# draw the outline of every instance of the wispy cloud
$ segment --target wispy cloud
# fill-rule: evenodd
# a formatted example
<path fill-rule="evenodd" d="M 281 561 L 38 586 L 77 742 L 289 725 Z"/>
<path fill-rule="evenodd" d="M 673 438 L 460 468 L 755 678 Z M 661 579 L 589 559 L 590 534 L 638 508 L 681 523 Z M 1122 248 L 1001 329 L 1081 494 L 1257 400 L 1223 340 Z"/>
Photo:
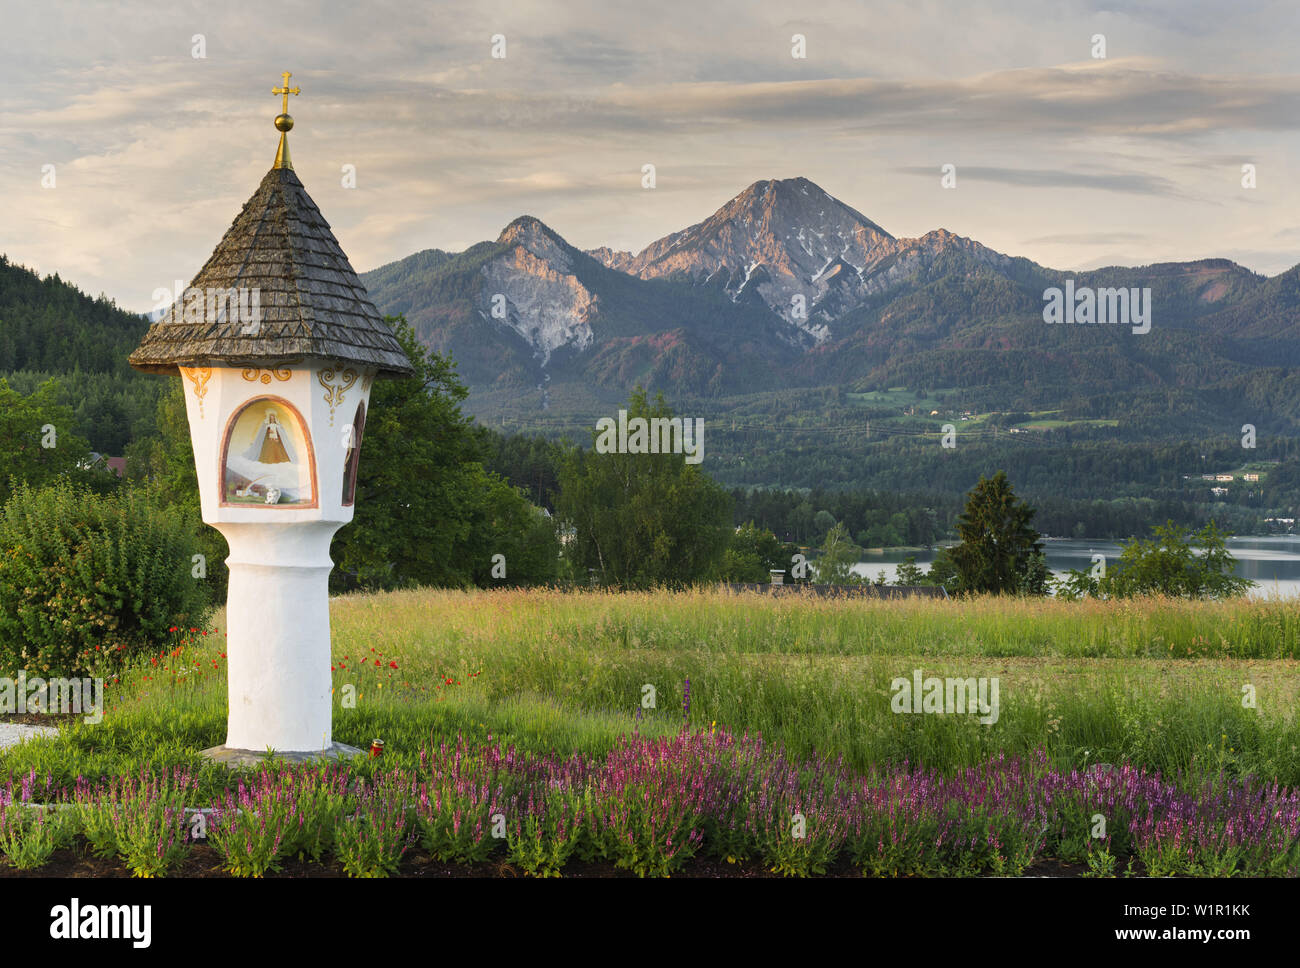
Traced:
<path fill-rule="evenodd" d="M 1274 273 L 1296 262 L 1288 215 L 1300 202 L 1291 172 L 1299 168 L 1300 62 L 1292 41 L 1300 12 L 1273 0 L 1237 4 L 1228 15 L 1207 0 L 1154 2 L 1125 12 L 1091 0 L 1011 0 L 967 9 L 934 0 L 827 0 L 808 10 L 776 0 L 584 5 L 544 2 L 348 2 L 204 5 L 192 0 L 162 6 L 127 0 L 109 7 L 57 2 L 8 10 L 0 50 L 0 196 L 6 200 L 0 251 L 143 310 L 151 289 L 197 270 L 269 165 L 275 148 L 273 85 L 287 68 L 304 92 L 292 105 L 294 164 L 360 270 L 421 250 L 492 237 L 523 211 L 540 216 L 576 245 L 632 249 L 697 221 L 757 178 L 805 175 L 900 236 L 944 226 L 1003 250 L 1054 264 L 1080 264 L 1120 245 L 1147 261 L 1244 253 L 1253 268 Z M 939 165 L 958 165 L 958 189 L 940 188 Z M 1106 33 L 1109 58 L 1090 59 L 1090 37 Z M 1258 165 L 1258 189 L 1240 186 L 1241 163 Z M 641 190 L 640 168 L 656 164 L 659 188 Z M 56 167 L 57 189 L 41 188 L 42 165 Z M 795 32 L 806 38 L 808 58 L 790 57 Z M 340 184 L 344 164 L 357 166 L 357 188 Z M 506 36 L 507 58 L 490 56 L 495 34 Z M 204 35 L 206 58 L 190 56 L 196 34 Z M 292 24 L 293 45 L 285 51 L 283 26 Z"/>
<path fill-rule="evenodd" d="M 1176 197 L 1187 197 L 1175 182 L 1163 177 L 1139 172 L 1113 172 L 1097 173 L 962 165 L 957 173 L 961 179 L 1021 187 L 1045 189 L 1084 189 L 1100 191 Z M 939 168 L 910 166 L 897 169 L 900 173 L 936 178 Z"/>

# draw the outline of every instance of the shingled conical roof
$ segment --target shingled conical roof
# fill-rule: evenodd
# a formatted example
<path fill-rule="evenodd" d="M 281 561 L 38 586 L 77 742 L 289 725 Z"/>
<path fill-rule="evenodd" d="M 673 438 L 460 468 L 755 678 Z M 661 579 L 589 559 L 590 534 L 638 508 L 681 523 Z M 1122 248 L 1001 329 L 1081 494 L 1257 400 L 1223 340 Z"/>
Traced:
<path fill-rule="evenodd" d="M 255 327 L 240 319 L 238 312 L 204 313 L 203 322 L 185 321 L 185 299 L 178 298 L 166 315 L 153 324 L 129 361 L 134 368 L 151 372 L 173 372 L 177 365 L 271 366 L 316 357 L 378 368 L 380 376 L 408 376 L 414 372 L 409 360 L 370 299 L 329 226 L 291 168 L 278 166 L 269 171 L 190 286 L 202 290 L 257 289 L 260 294 L 260 319 Z"/>

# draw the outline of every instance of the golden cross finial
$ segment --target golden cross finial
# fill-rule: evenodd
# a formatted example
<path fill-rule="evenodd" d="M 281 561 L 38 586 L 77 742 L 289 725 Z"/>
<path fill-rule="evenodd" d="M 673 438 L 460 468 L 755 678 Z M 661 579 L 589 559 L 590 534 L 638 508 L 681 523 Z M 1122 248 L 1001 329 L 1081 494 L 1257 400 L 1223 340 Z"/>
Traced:
<path fill-rule="evenodd" d="M 288 85 L 291 72 L 282 72 L 283 86 L 272 89 L 273 95 L 283 95 L 282 113 L 276 117 L 274 122 L 276 129 L 280 131 L 281 135 L 275 161 L 274 168 L 285 168 L 292 170 L 292 166 L 287 143 L 287 132 L 292 129 L 294 123 L 288 112 L 288 95 L 299 95 L 300 91 L 298 87 L 290 88 Z"/>
<path fill-rule="evenodd" d="M 300 89 L 296 87 L 289 89 L 288 84 L 291 72 L 282 72 L 283 86 L 278 88 L 273 88 L 272 93 L 275 95 L 283 95 L 282 113 L 287 115 L 288 109 L 288 96 L 291 94 L 296 96 L 300 93 Z"/>

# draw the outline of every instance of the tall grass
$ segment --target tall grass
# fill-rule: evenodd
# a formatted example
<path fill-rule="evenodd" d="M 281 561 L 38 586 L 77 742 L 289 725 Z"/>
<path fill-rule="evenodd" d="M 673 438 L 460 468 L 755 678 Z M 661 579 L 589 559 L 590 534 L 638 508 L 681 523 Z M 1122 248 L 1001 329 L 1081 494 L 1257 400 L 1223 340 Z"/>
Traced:
<path fill-rule="evenodd" d="M 474 592 L 420 590 L 341 597 L 332 602 L 336 644 L 393 651 L 416 643 L 453 655 L 478 645 L 509 646 L 530 644 L 534 651 L 554 645 L 583 652 L 704 650 L 719 654 L 1017 656 L 1051 656 L 1081 658 L 1181 658 L 1300 659 L 1300 604 L 1292 600 L 1205 602 L 1155 598 L 1112 602 L 1006 598 L 873 600 L 764 595 L 718 591 L 612 593 L 533 590 Z"/>
<path fill-rule="evenodd" d="M 905 761 L 945 770 L 982 763 L 996 753 L 1027 755 L 1040 747 L 1059 769 L 1123 760 L 1173 776 L 1254 775 L 1300 786 L 1300 728 L 1293 713 L 1300 690 L 1300 604 L 1280 600 L 1207 603 L 1166 600 L 1079 603 L 1006 599 L 880 601 L 781 597 L 706 591 L 619 594 L 538 590 L 478 592 L 420 590 L 336 598 L 332 606 L 335 739 L 365 748 L 375 736 L 386 740 L 385 763 L 410 763 L 419 744 L 450 737 L 496 737 L 527 749 L 603 756 L 623 735 L 670 736 L 683 725 L 755 733 L 795 754 L 841 755 L 856 769 Z M 222 784 L 224 772 L 198 759 L 198 751 L 224 742 L 224 673 L 214 635 L 183 655 L 124 675 L 103 725 L 69 727 L 57 743 L 30 743 L 0 756 L 0 771 L 35 769 L 61 778 L 187 765 L 205 788 Z M 926 675 L 1000 678 L 1001 708 L 996 725 L 980 725 L 972 715 L 895 715 L 890 708 L 890 682 L 917 668 Z"/>

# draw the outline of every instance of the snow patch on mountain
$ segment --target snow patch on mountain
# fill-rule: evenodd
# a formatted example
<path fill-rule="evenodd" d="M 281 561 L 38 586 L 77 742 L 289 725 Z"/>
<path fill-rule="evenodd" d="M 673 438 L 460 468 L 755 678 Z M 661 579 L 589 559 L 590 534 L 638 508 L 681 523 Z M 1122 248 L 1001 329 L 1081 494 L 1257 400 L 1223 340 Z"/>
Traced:
<path fill-rule="evenodd" d="M 726 268 L 727 294 L 736 301 L 749 284 L 757 266 L 763 266 L 763 277 L 752 288 L 778 317 L 821 343 L 831 333 L 825 321 L 813 322 L 798 310 L 796 296 L 802 296 L 804 307 L 811 307 L 825 294 L 824 271 L 839 258 L 858 268 L 866 265 L 877 246 L 893 241 L 890 235 L 857 211 L 837 201 L 805 178 L 756 182 L 703 222 L 654 242 L 631 259 L 603 253 L 595 254 L 608 266 L 647 279 L 681 275 L 702 283 Z"/>

